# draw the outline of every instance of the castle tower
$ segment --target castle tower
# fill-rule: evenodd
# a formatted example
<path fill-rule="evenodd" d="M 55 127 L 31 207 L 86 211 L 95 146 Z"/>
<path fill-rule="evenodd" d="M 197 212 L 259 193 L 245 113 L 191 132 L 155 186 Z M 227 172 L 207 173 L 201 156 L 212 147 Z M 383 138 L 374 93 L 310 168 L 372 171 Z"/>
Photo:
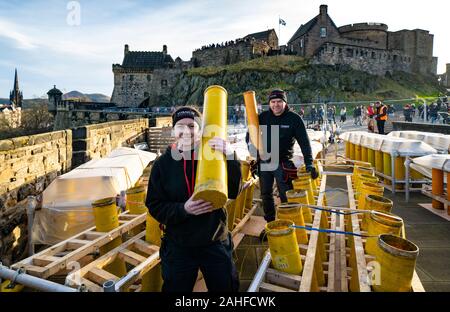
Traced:
<path fill-rule="evenodd" d="M 22 107 L 23 101 L 23 95 L 19 88 L 18 78 L 17 69 L 15 69 L 15 73 L 14 84 L 13 90 L 10 93 L 10 105 L 14 107 Z"/>
<path fill-rule="evenodd" d="M 62 100 L 62 96 L 63 94 L 60 90 L 56 88 L 56 85 L 53 86 L 55 87 L 47 92 L 48 98 L 48 111 L 54 115 L 56 115 L 57 109 L 58 104 L 60 104 Z"/>

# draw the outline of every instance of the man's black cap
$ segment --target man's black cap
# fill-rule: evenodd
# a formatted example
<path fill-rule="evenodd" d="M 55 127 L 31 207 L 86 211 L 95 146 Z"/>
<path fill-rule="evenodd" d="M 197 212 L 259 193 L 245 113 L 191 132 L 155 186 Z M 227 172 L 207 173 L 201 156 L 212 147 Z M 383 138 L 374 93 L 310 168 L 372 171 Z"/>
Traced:
<path fill-rule="evenodd" d="M 286 92 L 280 89 L 275 89 L 270 93 L 268 101 L 270 102 L 271 100 L 276 99 L 280 99 L 287 103 L 287 97 Z"/>

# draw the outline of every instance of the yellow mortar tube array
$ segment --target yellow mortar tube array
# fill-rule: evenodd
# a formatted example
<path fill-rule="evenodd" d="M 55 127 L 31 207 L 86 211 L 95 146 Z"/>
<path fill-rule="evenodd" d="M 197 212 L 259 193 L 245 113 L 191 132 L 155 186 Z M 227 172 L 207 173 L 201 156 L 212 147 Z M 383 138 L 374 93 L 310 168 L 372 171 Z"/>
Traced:
<path fill-rule="evenodd" d="M 246 198 L 248 189 L 242 191 L 238 196 L 235 203 L 235 218 L 237 218 L 242 219 L 244 215 L 244 211 L 247 203 Z M 245 184 L 250 178 L 250 165 L 249 163 L 245 161 L 241 161 L 241 166 L 242 184 Z"/>
<path fill-rule="evenodd" d="M 392 176 L 392 162 L 391 155 L 387 153 L 383 153 L 383 174 L 390 177 Z M 384 181 L 386 184 L 387 185 L 392 185 L 391 180 L 385 178 Z"/>
<path fill-rule="evenodd" d="M 375 150 L 368 148 L 367 151 L 368 156 L 367 163 L 368 161 L 371 165 L 371 167 L 375 167 L 376 166 L 375 161 Z"/>
<path fill-rule="evenodd" d="M 227 218 L 228 230 L 231 231 L 233 230 L 234 226 L 235 219 L 236 213 L 236 201 L 235 199 L 232 199 L 228 200 L 225 206 L 225 208 L 227 212 Z"/>
<path fill-rule="evenodd" d="M 208 142 L 211 138 L 218 137 L 226 141 L 227 137 L 227 92 L 222 86 L 210 86 L 205 90 L 204 97 L 203 122 L 202 128 L 203 132 L 199 152 L 199 158 L 197 166 L 196 178 L 193 199 L 197 200 L 201 199 L 211 203 L 214 209 L 218 209 L 223 208 L 228 198 L 226 160 L 225 155 L 220 151 L 213 151 Z"/>
<path fill-rule="evenodd" d="M 291 274 L 298 275 L 302 273 L 303 268 L 301 260 L 300 252 L 294 228 L 292 227 L 295 223 L 285 220 L 276 220 L 266 224 L 266 231 L 273 268 L 280 271 Z"/>
<path fill-rule="evenodd" d="M 355 160 L 356 148 L 355 144 L 354 144 L 350 142 L 350 158 L 351 160 Z"/>
<path fill-rule="evenodd" d="M 248 91 L 243 94 L 244 98 L 244 102 L 246 107 L 246 111 L 248 126 L 250 140 L 252 144 L 256 147 L 261 157 L 263 151 L 262 142 L 262 136 L 260 131 L 258 114 L 257 107 L 256 95 L 254 91 Z"/>
<path fill-rule="evenodd" d="M 309 205 L 309 201 L 308 199 L 307 192 L 303 190 L 298 191 L 292 190 L 286 192 L 286 196 L 289 204 L 290 203 L 294 204 L 297 203 L 307 205 Z M 303 218 L 305 223 L 312 224 L 313 220 L 311 209 L 303 206 L 302 210 Z"/>
<path fill-rule="evenodd" d="M 380 264 L 380 285 L 373 285 L 372 287 L 375 292 L 410 292 L 417 257 L 419 253 L 419 248 L 413 243 L 403 238 L 388 234 L 382 234 L 379 237 L 375 254 L 376 261 Z"/>
<path fill-rule="evenodd" d="M 378 177 L 377 177 L 370 175 L 363 174 L 359 175 L 356 183 L 355 184 L 355 191 L 357 196 L 359 195 L 360 191 L 361 185 L 363 182 L 367 182 L 377 184 L 379 181 Z"/>
<path fill-rule="evenodd" d="M 146 195 L 146 191 L 144 186 L 138 186 L 128 189 L 126 192 L 126 210 L 128 210 L 130 214 L 135 215 L 143 214 L 149 212 L 145 204 Z M 143 227 L 137 227 L 130 231 L 131 235 L 136 235 L 140 233 L 143 229 Z"/>
<path fill-rule="evenodd" d="M 365 206 L 366 208 L 365 204 L 366 196 L 370 195 L 374 195 L 383 196 L 384 191 L 384 187 L 377 184 L 372 183 L 368 182 L 363 182 L 360 187 L 360 192 L 358 196 L 358 209 L 363 209 Z"/>
<path fill-rule="evenodd" d="M 443 195 L 444 187 L 444 172 L 441 170 L 433 168 L 432 171 L 432 194 L 436 196 L 441 196 Z M 444 204 L 439 201 L 435 199 L 432 199 L 432 206 L 434 209 L 443 210 L 444 208 Z"/>
<path fill-rule="evenodd" d="M 95 201 L 92 204 L 95 221 L 96 230 L 99 232 L 108 232 L 118 227 L 119 226 L 118 213 L 118 209 L 116 205 L 116 199 L 113 197 Z M 125 276 L 127 272 L 124 260 L 117 258 L 105 267 L 105 270 L 115 275 L 119 278 Z M 122 238 L 119 236 L 104 246 L 99 248 L 101 256 L 122 244 Z"/>
<path fill-rule="evenodd" d="M 160 292 L 162 289 L 163 282 L 161 270 L 161 266 L 162 265 L 158 264 L 148 272 L 142 276 L 142 292 Z M 161 230 L 159 226 L 159 222 L 154 219 L 149 213 L 147 213 L 146 220 L 146 234 L 145 239 L 147 243 L 161 247 Z"/>
<path fill-rule="evenodd" d="M 390 213 L 393 207 L 393 203 L 390 199 L 376 195 L 367 195 L 365 198 L 365 205 L 364 210 L 369 210 L 382 212 L 386 213 Z M 363 218 L 361 225 L 361 229 L 363 230 L 367 230 L 367 224 L 368 220 L 370 217 L 370 213 L 364 213 Z"/>
<path fill-rule="evenodd" d="M 383 163 L 383 152 L 378 150 L 376 150 L 375 153 L 375 168 L 377 172 L 382 173 L 383 173 L 384 164 Z"/>
<path fill-rule="evenodd" d="M 361 145 L 357 144 L 355 144 L 355 160 L 359 161 L 362 160 L 362 150 Z"/>
<path fill-rule="evenodd" d="M 354 167 L 353 174 L 351 177 L 353 184 L 354 182 L 355 187 L 359 182 L 358 180 L 360 175 L 364 174 L 369 175 L 374 175 L 374 171 L 373 168 L 369 167 L 365 167 L 356 165 Z"/>
<path fill-rule="evenodd" d="M 0 293 L 5 292 L 3 293 L 22 292 L 25 287 L 24 286 L 19 284 L 15 284 L 14 287 L 9 288 L 10 284 L 11 286 L 11 281 L 7 280 L 4 280 L 0 285 Z"/>
<path fill-rule="evenodd" d="M 297 179 L 292 182 L 294 190 L 297 191 L 301 191 L 303 190 L 307 192 L 308 200 L 309 204 L 315 205 L 314 204 L 316 203 L 312 186 L 310 180 L 302 179 Z"/>
<path fill-rule="evenodd" d="M 395 162 L 394 160 L 395 166 L 395 170 L 394 174 L 396 181 L 404 181 L 406 172 L 405 171 L 405 164 L 404 166 L 405 161 L 405 157 L 395 157 Z M 404 184 L 397 184 L 396 187 L 396 189 L 404 189 Z M 410 176 L 411 178 L 412 176 L 412 171 Z"/>
<path fill-rule="evenodd" d="M 363 146 L 361 146 L 361 160 L 365 162 L 368 162 L 368 148 Z"/>
<path fill-rule="evenodd" d="M 345 141 L 345 156 L 348 158 L 350 158 L 350 154 L 351 144 L 349 141 Z"/>
<path fill-rule="evenodd" d="M 300 206 L 296 206 L 291 204 L 289 205 L 282 205 L 277 206 L 276 213 L 276 219 L 281 220 L 285 220 L 292 221 L 295 225 L 300 226 L 305 226 L 302 210 L 303 208 Z M 297 243 L 307 245 L 308 243 L 308 237 L 307 233 L 305 229 L 295 229 L 297 239 Z"/>
<path fill-rule="evenodd" d="M 369 216 L 368 221 L 367 234 L 371 236 L 378 236 L 382 234 L 390 234 L 401 237 L 401 231 L 404 223 L 402 218 L 390 213 L 376 211 L 372 211 Z M 365 248 L 366 253 L 370 255 L 375 255 L 377 243 L 377 239 L 373 237 L 368 237 L 366 241 Z"/>

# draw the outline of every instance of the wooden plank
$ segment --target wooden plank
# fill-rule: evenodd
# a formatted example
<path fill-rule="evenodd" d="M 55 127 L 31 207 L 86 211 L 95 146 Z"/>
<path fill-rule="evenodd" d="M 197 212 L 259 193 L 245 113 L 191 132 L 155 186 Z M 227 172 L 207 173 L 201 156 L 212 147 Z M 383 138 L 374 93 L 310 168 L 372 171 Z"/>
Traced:
<path fill-rule="evenodd" d="M 120 278 L 119 277 L 99 268 L 95 267 L 90 270 L 86 276 L 88 279 L 96 283 L 96 284 L 103 285 L 106 281 L 113 280 L 111 281 L 116 281 Z"/>
<path fill-rule="evenodd" d="M 336 269 L 336 260 L 340 261 L 339 252 L 338 250 L 339 246 L 336 242 L 336 234 L 332 233 L 330 236 L 330 249 L 328 265 L 328 280 L 327 291 L 330 292 L 340 291 L 336 287 L 335 283 L 339 283 L 338 276 L 336 276 L 335 267 Z M 331 215 L 330 229 L 335 230 L 336 228 L 336 221 L 337 215 L 333 213 Z"/>
<path fill-rule="evenodd" d="M 259 236 L 261 232 L 264 228 L 266 223 L 267 223 L 263 217 L 259 216 L 251 216 L 248 222 L 243 226 L 241 230 L 243 234 L 255 237 L 259 237 Z"/>
<path fill-rule="evenodd" d="M 51 247 L 13 265 L 12 266 L 13 269 L 17 269 L 26 264 L 33 264 L 33 259 L 43 256 L 51 256 L 75 248 L 74 250 L 61 257 L 57 261 L 47 264 L 43 270 L 37 270 L 33 267 L 29 274 L 42 278 L 47 278 L 66 268 L 69 263 L 76 261 L 88 255 L 97 251 L 99 247 L 103 246 L 110 242 L 113 239 L 120 236 L 141 224 L 144 224 L 146 220 L 146 214 L 138 215 L 130 215 L 126 212 L 118 216 L 120 221 L 127 220 L 127 221 L 112 231 L 103 233 L 96 231 L 95 226 Z M 91 241 L 83 240 L 79 240 L 85 235 L 94 236 L 98 236 L 97 238 Z"/>
<path fill-rule="evenodd" d="M 57 261 L 60 259 L 59 257 L 42 255 L 43 256 L 35 257 L 33 260 L 33 264 L 36 266 L 40 267 L 44 267 L 49 264 L 53 262 Z"/>
<path fill-rule="evenodd" d="M 425 290 L 418 275 L 417 274 L 415 270 L 414 272 L 412 282 L 412 291 L 415 292 L 425 292 Z"/>
<path fill-rule="evenodd" d="M 137 266 L 146 260 L 147 258 L 140 255 L 130 250 L 125 250 L 127 249 L 120 251 L 118 257 L 128 263 L 132 264 L 133 266 Z"/>
<path fill-rule="evenodd" d="M 338 255 L 340 258 L 340 267 L 339 265 L 338 270 L 340 277 L 340 292 L 348 292 L 348 280 L 347 278 L 348 274 L 347 269 L 346 246 L 346 236 L 344 235 L 337 235 L 337 240 L 339 251 Z M 345 224 L 345 219 L 344 215 L 339 215 L 339 230 L 344 231 L 345 231 L 345 229 L 344 222 Z"/>
<path fill-rule="evenodd" d="M 266 272 L 266 281 L 267 283 L 287 288 L 291 290 L 295 290 L 299 289 L 302 278 L 299 276 L 282 272 L 269 268 L 268 268 Z"/>
<path fill-rule="evenodd" d="M 359 282 L 359 288 L 360 292 L 370 292 L 371 290 L 368 279 L 368 274 L 366 261 L 361 237 L 353 236 L 353 246 L 355 254 L 356 260 L 356 268 L 357 272 L 355 273 L 358 278 Z M 356 209 L 354 197 L 354 193 L 352 185 L 351 177 L 349 174 L 347 177 L 347 187 L 348 191 L 349 205 L 351 209 Z M 351 229 L 353 233 L 360 234 L 359 220 L 357 214 L 353 214 L 350 216 L 351 224 Z"/>
<path fill-rule="evenodd" d="M 304 264 L 302 278 L 302 282 L 299 291 L 302 292 L 311 292 L 313 287 L 314 270 L 316 258 L 316 255 L 318 251 L 319 236 L 319 232 L 313 230 L 310 237 L 306 259 Z M 327 177 L 326 175 L 322 175 L 319 197 L 317 204 L 319 206 L 323 205 L 323 199 L 325 194 Z M 314 215 L 313 226 L 315 228 L 320 228 L 321 221 L 322 215 L 322 211 L 316 210 Z"/>
<path fill-rule="evenodd" d="M 260 291 L 263 292 L 296 292 L 294 291 L 283 287 L 262 282 L 259 288 Z"/>

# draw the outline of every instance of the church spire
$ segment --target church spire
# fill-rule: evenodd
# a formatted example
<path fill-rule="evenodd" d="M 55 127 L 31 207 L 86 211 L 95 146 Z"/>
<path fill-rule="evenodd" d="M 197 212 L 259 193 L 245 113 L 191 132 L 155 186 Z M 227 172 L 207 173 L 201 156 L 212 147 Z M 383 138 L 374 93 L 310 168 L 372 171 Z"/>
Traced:
<path fill-rule="evenodd" d="M 13 90 L 17 92 L 18 90 L 19 92 L 19 85 L 18 80 L 17 67 L 15 70 L 14 88 Z"/>
<path fill-rule="evenodd" d="M 17 67 L 15 70 L 14 86 L 13 89 L 10 93 L 10 105 L 14 106 L 15 107 L 22 107 L 23 97 L 23 95 L 19 88 L 18 76 L 17 71 Z"/>

